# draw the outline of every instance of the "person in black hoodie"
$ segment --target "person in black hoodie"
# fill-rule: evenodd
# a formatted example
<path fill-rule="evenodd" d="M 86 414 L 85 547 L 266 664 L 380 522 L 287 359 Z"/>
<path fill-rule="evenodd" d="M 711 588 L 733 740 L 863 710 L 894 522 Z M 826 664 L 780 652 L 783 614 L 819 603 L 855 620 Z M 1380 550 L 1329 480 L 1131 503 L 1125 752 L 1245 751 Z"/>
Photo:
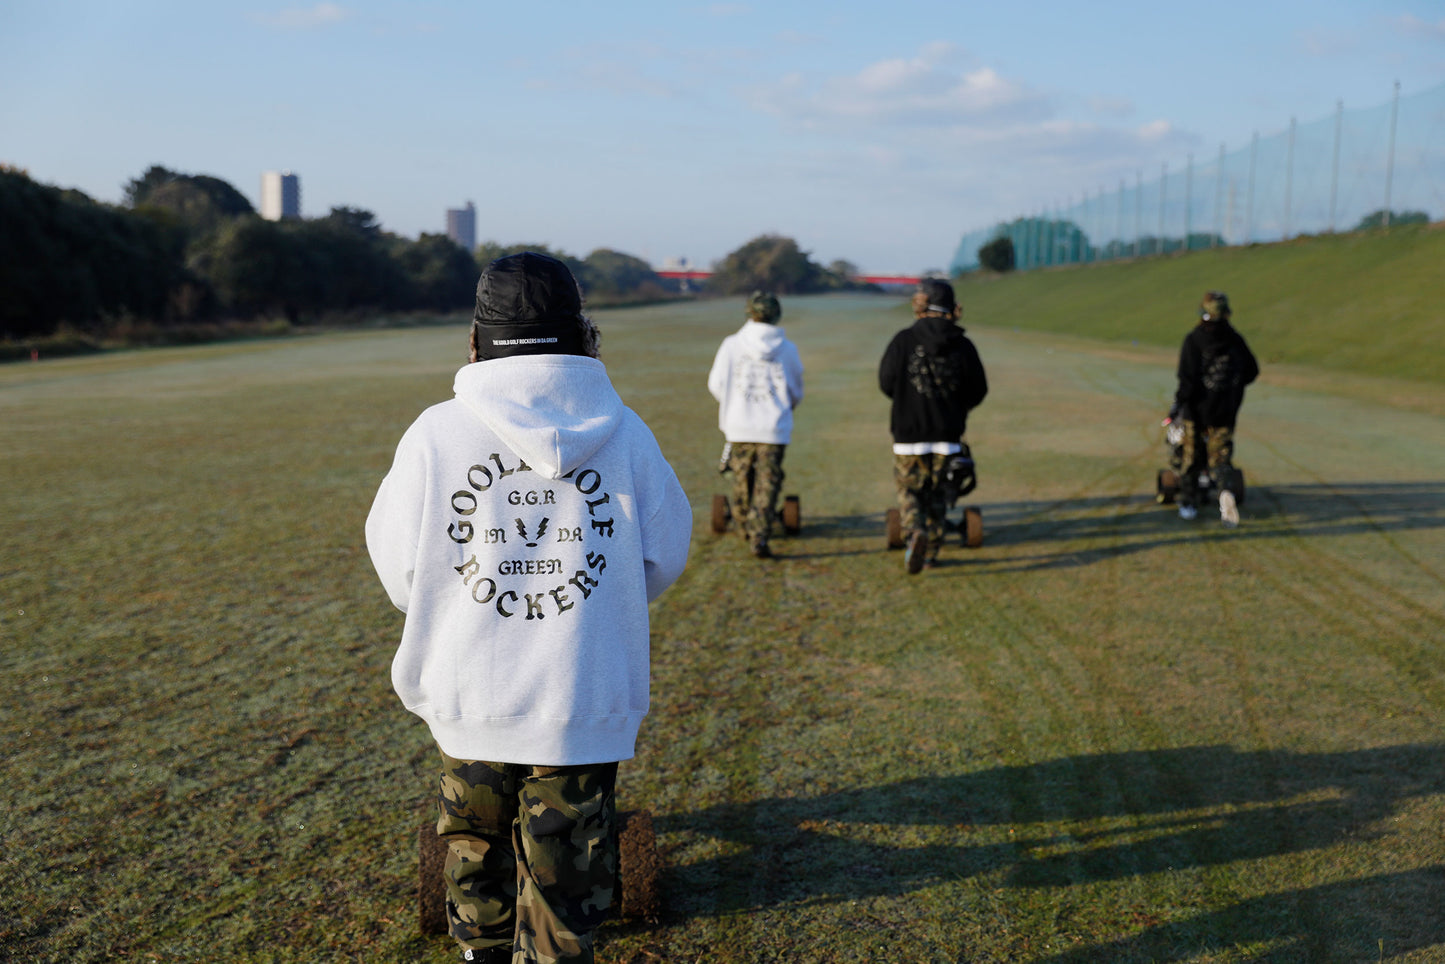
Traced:
<path fill-rule="evenodd" d="M 952 285 L 944 280 L 923 279 L 912 299 L 915 324 L 898 332 L 887 346 L 879 367 L 880 390 L 892 400 L 890 426 L 894 442 L 894 472 L 905 539 L 905 568 L 912 574 L 935 564 L 943 542 L 948 505 L 942 484 L 949 457 L 969 454 L 964 438 L 968 413 L 982 402 L 988 391 L 986 375 L 977 350 L 957 322 L 961 314 Z"/>
<path fill-rule="evenodd" d="M 1243 338 L 1230 324 L 1231 309 L 1226 293 L 1209 290 L 1200 302 L 1200 322 L 1184 337 L 1177 370 L 1178 386 L 1168 420 L 1180 420 L 1183 431 L 1184 464 L 1180 476 L 1179 517 L 1188 520 L 1196 518 L 1200 496 L 1199 473 L 1206 468 L 1217 491 L 1222 524 L 1230 528 L 1238 525 L 1237 484 L 1232 463 L 1234 430 L 1246 387 L 1259 376 L 1258 362 Z"/>

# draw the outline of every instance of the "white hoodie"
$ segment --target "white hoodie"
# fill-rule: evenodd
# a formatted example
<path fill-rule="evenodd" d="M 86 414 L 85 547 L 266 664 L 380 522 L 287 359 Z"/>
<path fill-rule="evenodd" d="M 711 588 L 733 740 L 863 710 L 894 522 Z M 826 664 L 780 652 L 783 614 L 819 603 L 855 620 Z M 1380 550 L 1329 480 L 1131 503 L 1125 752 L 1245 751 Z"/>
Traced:
<path fill-rule="evenodd" d="M 404 434 L 366 522 L 366 539 L 375 568 L 394 605 L 408 615 L 391 669 L 393 686 L 408 710 L 425 720 L 441 750 L 455 758 L 556 766 L 630 759 L 649 700 L 649 603 L 677 578 L 687 561 L 692 516 L 685 494 L 646 424 L 620 400 L 599 360 L 572 355 L 528 355 L 475 362 L 460 369 L 454 381 L 455 399 L 428 408 Z"/>
<path fill-rule="evenodd" d="M 789 444 L 793 420 L 792 411 L 803 398 L 803 370 L 798 351 L 779 326 L 748 319 L 736 333 L 725 338 L 718 350 L 708 378 L 708 390 L 719 402 L 719 426 L 728 442 Z"/>

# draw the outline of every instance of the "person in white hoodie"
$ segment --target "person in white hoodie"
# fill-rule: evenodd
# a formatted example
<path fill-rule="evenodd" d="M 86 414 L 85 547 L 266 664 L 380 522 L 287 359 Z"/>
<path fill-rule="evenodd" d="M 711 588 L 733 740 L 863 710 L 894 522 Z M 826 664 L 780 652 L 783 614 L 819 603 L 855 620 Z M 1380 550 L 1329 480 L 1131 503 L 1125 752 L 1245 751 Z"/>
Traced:
<path fill-rule="evenodd" d="M 366 543 L 380 580 L 405 621 L 390 675 L 404 706 L 425 721 L 442 754 L 438 833 L 450 845 L 445 873 L 450 930 L 467 961 L 591 961 L 594 930 L 607 914 L 616 875 L 615 786 L 618 761 L 633 757 L 636 735 L 650 704 L 649 604 L 679 576 L 686 562 L 691 530 L 689 502 L 650 430 L 619 398 L 598 355 L 598 330 L 584 314 L 577 282 L 562 261 L 529 251 L 488 264 L 478 281 L 469 360 L 455 375 L 453 398 L 425 410 L 403 435 L 366 521 Z"/>
<path fill-rule="evenodd" d="M 723 340 L 708 376 L 708 390 L 719 402 L 719 424 L 727 443 L 727 467 L 734 477 L 732 513 L 741 535 L 757 558 L 770 558 L 769 536 L 776 516 L 777 502 L 784 478 L 782 464 L 793 426 L 793 411 L 803 398 L 803 369 L 797 349 L 777 324 L 782 309 L 772 293 L 754 291 L 747 301 L 747 320 L 738 331 Z"/>

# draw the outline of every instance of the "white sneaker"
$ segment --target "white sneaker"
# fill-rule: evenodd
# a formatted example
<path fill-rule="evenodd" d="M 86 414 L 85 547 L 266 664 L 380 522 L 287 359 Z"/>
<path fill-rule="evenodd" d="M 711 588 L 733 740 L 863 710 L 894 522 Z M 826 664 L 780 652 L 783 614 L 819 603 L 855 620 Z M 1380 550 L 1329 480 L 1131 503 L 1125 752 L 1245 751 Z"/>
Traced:
<path fill-rule="evenodd" d="M 1178 508 L 1179 517 L 1184 520 L 1191 521 L 1197 517 L 1197 509 L 1191 505 L 1180 504 Z"/>
<path fill-rule="evenodd" d="M 1239 514 L 1236 499 L 1233 493 L 1227 489 L 1220 493 L 1219 502 L 1220 513 L 1222 524 L 1228 528 L 1238 527 L 1239 522 Z"/>

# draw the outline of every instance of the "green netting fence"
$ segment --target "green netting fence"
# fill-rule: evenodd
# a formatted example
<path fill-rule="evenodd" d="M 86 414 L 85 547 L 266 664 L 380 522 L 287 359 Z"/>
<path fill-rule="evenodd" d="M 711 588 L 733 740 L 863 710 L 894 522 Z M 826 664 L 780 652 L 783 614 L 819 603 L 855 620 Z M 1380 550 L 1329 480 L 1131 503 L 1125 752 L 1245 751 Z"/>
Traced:
<path fill-rule="evenodd" d="M 1332 114 L 1307 123 L 1291 122 L 1288 128 L 1230 151 L 1222 144 L 1215 157 L 1192 156 L 1101 188 L 1068 206 L 1036 210 L 963 235 L 949 268 L 953 275 L 979 267 L 979 248 L 1003 236 L 1012 241 L 1015 267 L 1019 270 L 1280 240 L 1402 220 L 1437 219 L 1445 215 L 1445 84 L 1416 95 L 1400 96 L 1369 109 L 1345 110 L 1341 104 Z"/>

